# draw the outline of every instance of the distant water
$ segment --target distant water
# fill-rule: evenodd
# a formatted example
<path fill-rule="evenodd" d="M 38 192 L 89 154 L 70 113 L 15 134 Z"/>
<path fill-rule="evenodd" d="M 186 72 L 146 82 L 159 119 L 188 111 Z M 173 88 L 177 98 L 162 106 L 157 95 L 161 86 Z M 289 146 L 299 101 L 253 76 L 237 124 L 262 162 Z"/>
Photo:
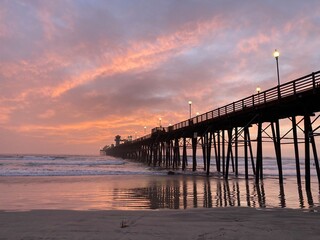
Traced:
<path fill-rule="evenodd" d="M 143 164 L 115 158 L 107 156 L 94 156 L 72 155 L 0 155 L 0 176 L 80 176 L 103 175 L 140 175 L 159 174 Z"/>
<path fill-rule="evenodd" d="M 252 174 L 248 181 L 244 179 L 244 166 L 243 159 L 239 159 L 239 178 L 235 178 L 230 173 L 230 180 L 226 181 L 218 174 L 214 173 L 215 169 L 214 158 L 212 162 L 212 176 L 206 177 L 202 170 L 201 158 L 198 158 L 198 170 L 195 174 L 190 170 L 185 173 L 179 170 L 176 175 L 168 176 L 167 170 L 159 168 L 153 168 L 137 162 L 105 156 L 50 155 L 0 155 L 0 210 L 11 211 L 19 211 L 39 209 L 84 210 L 126 210 L 149 209 L 176 209 L 226 207 L 235 206 L 261 208 L 273 208 L 277 207 L 286 208 L 309 209 L 318 206 L 320 201 L 319 186 L 313 165 L 312 167 L 312 191 L 306 193 L 302 176 L 302 186 L 298 187 L 296 183 L 294 159 L 283 159 L 284 181 L 283 187 L 278 184 L 276 159 L 266 157 L 263 162 L 265 179 L 257 185 Z M 189 156 L 188 168 L 193 167 Z M 304 167 L 301 161 L 301 172 L 304 173 Z"/>
<path fill-rule="evenodd" d="M 0 155 L 0 176 L 80 176 L 103 175 L 161 175 L 166 174 L 166 171 L 162 169 L 152 168 L 140 163 L 106 156 L 61 155 Z M 263 173 L 267 176 L 277 176 L 278 174 L 276 159 L 272 158 L 263 158 Z M 283 172 L 285 176 L 296 176 L 296 169 L 295 160 L 286 158 L 282 160 L 283 168 Z M 239 173 L 244 175 L 244 162 L 243 158 L 239 158 Z M 202 159 L 198 156 L 198 168 L 200 172 L 203 166 Z M 215 160 L 212 158 L 211 169 L 213 173 L 215 170 Z M 304 172 L 304 163 L 301 161 L 300 165 L 302 176 Z M 188 159 L 188 168 L 192 168 L 191 156 Z M 315 168 L 311 165 L 311 174 L 316 176 Z M 249 172 L 252 172 L 251 160 L 249 160 Z M 230 172 L 232 172 L 232 165 L 230 162 Z"/>

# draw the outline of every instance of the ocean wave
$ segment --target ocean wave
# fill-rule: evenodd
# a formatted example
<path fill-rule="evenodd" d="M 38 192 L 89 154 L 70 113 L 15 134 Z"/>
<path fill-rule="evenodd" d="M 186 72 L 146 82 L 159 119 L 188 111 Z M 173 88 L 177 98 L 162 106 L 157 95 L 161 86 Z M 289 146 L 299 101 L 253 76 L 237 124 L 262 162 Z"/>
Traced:
<path fill-rule="evenodd" d="M 26 162 L 25 165 L 33 167 L 34 166 L 86 166 L 90 167 L 97 166 L 118 166 L 125 165 L 126 163 L 125 161 L 119 162 L 121 161 L 113 161 L 95 162 L 85 162 L 77 161 L 59 162 L 39 162 L 34 161 L 30 162 Z"/>
<path fill-rule="evenodd" d="M 143 164 L 122 159 L 115 158 L 107 156 L 89 156 L 67 155 L 30 155 L 0 155 L 0 176 L 68 176 L 101 175 L 148 175 L 167 174 L 168 169 L 155 168 L 149 167 Z M 263 161 L 263 172 L 264 176 L 278 176 L 278 169 L 276 159 L 272 158 Z M 283 172 L 285 176 L 296 176 L 296 170 L 295 161 L 286 159 L 282 160 L 283 168 Z M 201 158 L 198 158 L 198 171 L 193 173 L 191 169 L 187 170 L 193 174 L 191 175 L 204 174 L 201 170 L 203 167 Z M 239 158 L 239 174 L 244 174 L 244 160 Z M 211 173 L 215 173 L 216 168 L 214 159 L 211 160 Z M 311 165 L 311 175 L 316 175 L 315 167 Z M 249 170 L 251 176 L 252 174 L 251 159 L 249 159 Z M 301 164 L 301 175 L 304 175 L 304 164 Z M 230 162 L 229 172 L 232 177 L 232 165 Z M 192 168 L 192 162 L 188 161 L 188 168 Z"/>
<path fill-rule="evenodd" d="M 99 176 L 106 175 L 104 176 L 111 175 L 165 175 L 168 173 L 164 172 L 160 172 L 142 171 L 91 171 L 87 170 L 81 171 L 82 170 L 66 171 L 54 171 L 50 170 L 44 171 L 36 171 L 32 172 L 28 171 L 23 171 L 19 170 L 21 171 L 0 171 L 0 176 L 6 177 L 5 176 L 11 177 L 16 176 L 14 177 L 27 176 L 79 176 Z"/>

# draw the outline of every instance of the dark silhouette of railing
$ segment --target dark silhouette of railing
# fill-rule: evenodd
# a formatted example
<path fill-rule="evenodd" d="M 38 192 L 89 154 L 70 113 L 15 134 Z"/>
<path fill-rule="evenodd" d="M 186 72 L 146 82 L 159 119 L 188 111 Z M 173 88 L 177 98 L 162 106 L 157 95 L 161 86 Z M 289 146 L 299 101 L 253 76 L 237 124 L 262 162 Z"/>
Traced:
<path fill-rule="evenodd" d="M 205 113 L 184 121 L 173 125 L 172 130 L 177 130 L 182 128 L 187 127 L 191 124 L 195 124 L 199 123 L 216 118 L 224 117 L 229 114 L 244 110 L 261 105 L 275 101 L 286 97 L 293 96 L 306 91 L 313 89 L 320 88 L 320 71 L 313 73 L 305 76 L 284 84 L 277 86 L 265 91 L 261 92 L 224 106 Z"/>

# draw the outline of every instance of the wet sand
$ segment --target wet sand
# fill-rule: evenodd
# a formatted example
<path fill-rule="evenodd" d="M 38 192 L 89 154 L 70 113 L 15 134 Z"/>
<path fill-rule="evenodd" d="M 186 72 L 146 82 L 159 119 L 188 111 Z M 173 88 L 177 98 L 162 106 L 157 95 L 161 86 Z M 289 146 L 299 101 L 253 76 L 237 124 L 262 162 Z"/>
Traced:
<path fill-rule="evenodd" d="M 263 183 L 256 185 L 253 178 L 248 181 L 244 179 L 231 179 L 227 181 L 213 177 L 193 176 L 138 176 L 85 176 L 33 177 L 0 177 L 0 211 L 23 211 L 49 209 L 54 210 L 132 210 L 155 209 L 181 209 L 227 207 L 231 206 L 261 208 L 277 208 L 308 209 L 319 205 L 319 196 L 318 183 L 312 183 L 312 192 L 308 195 L 303 186 L 299 189 L 294 178 L 286 178 L 284 186 L 279 186 L 277 179 L 264 179 Z"/>
<path fill-rule="evenodd" d="M 285 179 L 285 186 L 279 187 L 277 179 L 266 179 L 259 185 L 254 184 L 253 179 L 247 181 L 243 179 L 232 179 L 228 181 L 211 177 L 193 176 L 87 176 L 67 177 L 0 177 L 0 240 L 9 239 L 159 239 L 193 239 L 197 240 L 214 239 L 319 239 L 320 233 L 320 216 L 318 184 L 313 183 L 313 193 L 307 194 L 303 188 L 299 189 L 295 183 L 295 179 Z"/>
<path fill-rule="evenodd" d="M 226 208 L 197 209 L 179 210 L 159 210 L 137 211 L 71 211 L 45 210 L 22 212 L 0 212 L 0 239 L 135 239 L 139 240 L 162 239 L 193 239 L 197 240 L 214 239 L 319 239 L 320 233 L 320 214 L 316 208 L 308 211 L 284 209 L 261 209 L 234 207 Z"/>

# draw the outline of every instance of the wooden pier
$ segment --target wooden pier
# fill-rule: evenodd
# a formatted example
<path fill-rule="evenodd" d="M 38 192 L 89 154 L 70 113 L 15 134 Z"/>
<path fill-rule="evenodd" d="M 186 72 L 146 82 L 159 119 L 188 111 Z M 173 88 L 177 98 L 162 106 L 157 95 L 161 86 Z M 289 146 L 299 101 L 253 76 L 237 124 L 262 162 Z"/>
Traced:
<path fill-rule="evenodd" d="M 200 147 L 203 158 L 203 169 L 209 176 L 212 159 L 215 163 L 215 171 L 220 172 L 227 180 L 231 173 L 238 177 L 239 172 L 238 167 L 240 152 L 243 156 L 245 169 L 245 178 L 248 179 L 250 175 L 255 176 L 256 182 L 263 178 L 263 143 L 270 141 L 273 145 L 278 169 L 279 183 L 283 184 L 282 153 L 282 144 L 292 144 L 295 158 L 297 181 L 301 186 L 300 157 L 301 145 L 303 145 L 305 177 L 306 190 L 310 190 L 310 170 L 313 165 L 316 170 L 318 179 L 320 184 L 320 173 L 317 150 L 316 136 L 319 136 L 317 122 L 320 116 L 320 71 L 318 71 L 286 83 L 258 93 L 168 127 L 158 127 L 153 129 L 151 134 L 113 147 L 104 149 L 107 155 L 138 160 L 152 166 L 160 166 L 170 169 L 187 169 L 187 147 L 192 150 L 192 170 L 197 171 L 197 151 Z M 280 119 L 289 119 L 291 127 L 285 134 L 281 134 Z M 255 125 L 255 137 L 252 137 L 252 129 Z M 314 163 L 310 163 L 313 158 Z"/>

